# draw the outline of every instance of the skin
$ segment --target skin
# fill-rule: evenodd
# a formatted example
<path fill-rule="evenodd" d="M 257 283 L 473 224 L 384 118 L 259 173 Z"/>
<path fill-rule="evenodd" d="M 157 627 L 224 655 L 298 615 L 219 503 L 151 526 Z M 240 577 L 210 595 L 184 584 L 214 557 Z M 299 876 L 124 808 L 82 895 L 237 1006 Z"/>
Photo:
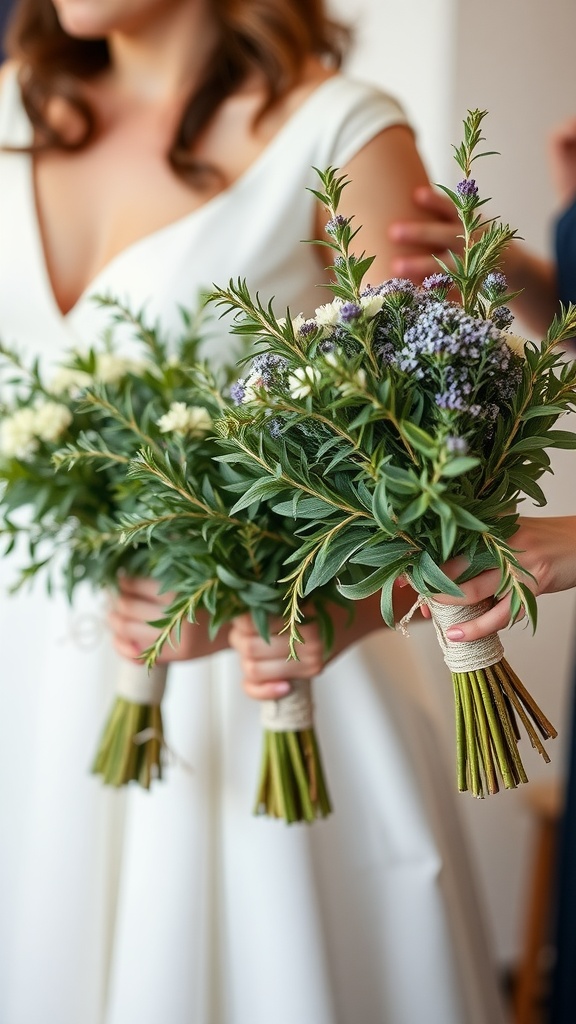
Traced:
<path fill-rule="evenodd" d="M 80 152 L 41 152 L 34 157 L 35 195 L 47 269 L 56 301 L 63 314 L 73 308 L 100 270 L 132 243 L 199 208 L 221 188 L 230 186 L 255 160 L 294 111 L 331 74 L 316 57 L 306 60 L 299 83 L 255 125 L 253 120 L 263 98 L 263 85 L 257 72 L 223 104 L 197 144 L 196 156 L 221 168 L 224 182 L 193 189 L 174 175 L 165 158 L 186 99 L 197 82 L 218 34 L 208 0 L 55 0 L 56 11 L 66 31 L 81 38 L 106 37 L 111 52 L 111 67 L 85 85 L 86 95 L 97 114 L 100 130 L 94 141 Z M 356 223 L 364 225 L 358 239 L 359 249 L 380 254 L 370 273 L 373 282 L 392 276 L 393 260 L 412 252 L 414 246 L 393 240 L 388 232 L 395 217 L 416 222 L 430 217 L 413 202 L 414 191 L 428 183 L 409 128 L 394 125 L 372 140 L 342 169 L 353 180 L 345 195 L 341 213 L 356 213 Z M 159 617 L 171 595 L 159 595 L 152 581 L 122 578 L 109 618 L 115 646 L 121 655 L 134 659 L 155 639 L 156 631 L 146 623 Z M 197 625 L 186 624 L 178 648 L 165 647 L 162 662 L 205 656 L 228 645 L 233 638 L 223 629 L 214 643 L 207 639 L 205 619 L 201 616 Z M 376 601 L 369 601 L 360 617 L 363 626 L 341 630 L 342 647 L 382 624 Z M 48 114 L 71 140 L 79 130 L 75 117 L 62 100 L 55 100 Z M 322 238 L 326 212 L 318 206 L 316 232 Z M 318 248 L 318 280 L 322 279 L 325 254 Z M 316 626 L 307 627 L 311 652 Z"/>
<path fill-rule="evenodd" d="M 512 543 L 527 574 L 522 578 L 536 596 L 576 588 L 576 516 L 564 517 L 519 518 L 519 530 L 514 535 Z M 506 594 L 486 613 L 470 622 L 449 629 L 445 632 L 449 639 L 455 641 L 471 641 L 487 636 L 504 628 L 510 623 L 510 596 Z M 461 585 L 466 599 L 439 596 L 437 600 L 447 604 L 472 604 L 493 597 L 499 583 L 499 571 L 490 570 Z M 454 558 L 442 567 L 451 578 L 456 579 L 468 564 L 464 558 Z M 429 617 L 429 611 L 423 607 L 422 612 L 425 617 Z"/>
<path fill-rule="evenodd" d="M 270 644 L 266 643 L 258 634 L 249 614 L 236 618 L 230 627 L 229 642 L 240 655 L 243 687 L 248 696 L 257 700 L 276 699 L 286 695 L 291 690 L 290 679 L 311 678 L 319 674 L 326 665 L 354 643 L 385 627 L 380 612 L 380 598 L 378 593 L 367 600 L 356 602 L 354 622 L 348 624 L 348 613 L 339 606 L 332 606 L 331 615 L 335 628 L 335 643 L 328 656 L 324 650 L 315 622 L 306 623 L 299 628 L 305 642 L 297 647 L 298 660 L 289 659 L 289 651 L 282 620 L 272 620 L 270 627 Z M 396 622 L 413 606 L 416 597 L 410 587 L 403 589 L 397 587 L 393 598 Z"/>

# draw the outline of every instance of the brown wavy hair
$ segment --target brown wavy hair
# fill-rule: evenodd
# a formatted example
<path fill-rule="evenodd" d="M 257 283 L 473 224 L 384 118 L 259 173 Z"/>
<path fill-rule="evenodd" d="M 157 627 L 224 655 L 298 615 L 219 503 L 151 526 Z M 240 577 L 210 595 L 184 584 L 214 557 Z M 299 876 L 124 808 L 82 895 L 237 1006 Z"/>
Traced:
<path fill-rule="evenodd" d="M 256 69 L 264 76 L 265 98 L 258 118 L 296 84 L 307 56 L 317 55 L 339 68 L 349 37 L 349 31 L 327 16 L 324 0 L 211 0 L 219 26 L 219 41 L 206 66 L 203 79 L 188 100 L 167 157 L 175 172 L 189 179 L 209 170 L 192 157 L 194 145 L 223 101 Z M 17 0 L 9 22 L 5 40 L 5 53 L 20 64 L 20 83 L 24 106 L 37 135 L 33 150 L 52 148 L 76 150 L 87 146 L 99 130 L 96 115 L 82 93 L 81 84 L 106 68 L 111 61 L 105 39 L 81 39 L 70 36 L 61 27 L 51 0 Z M 79 116 L 82 130 L 72 142 L 50 124 L 47 114 L 49 102 L 56 97 L 64 98 Z"/>

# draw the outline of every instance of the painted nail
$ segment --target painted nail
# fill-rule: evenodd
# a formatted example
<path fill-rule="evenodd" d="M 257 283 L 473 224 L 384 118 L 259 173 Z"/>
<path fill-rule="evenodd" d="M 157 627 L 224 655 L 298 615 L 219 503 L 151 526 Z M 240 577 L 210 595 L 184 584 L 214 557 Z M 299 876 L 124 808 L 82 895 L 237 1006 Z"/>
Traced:
<path fill-rule="evenodd" d="M 284 696 L 288 694 L 291 690 L 291 686 L 289 682 L 279 682 L 274 685 L 274 691 L 276 695 L 280 696 Z"/>
<path fill-rule="evenodd" d="M 457 627 L 451 627 L 446 630 L 445 636 L 449 639 L 454 641 L 461 640 L 465 636 L 464 632 L 461 628 Z"/>

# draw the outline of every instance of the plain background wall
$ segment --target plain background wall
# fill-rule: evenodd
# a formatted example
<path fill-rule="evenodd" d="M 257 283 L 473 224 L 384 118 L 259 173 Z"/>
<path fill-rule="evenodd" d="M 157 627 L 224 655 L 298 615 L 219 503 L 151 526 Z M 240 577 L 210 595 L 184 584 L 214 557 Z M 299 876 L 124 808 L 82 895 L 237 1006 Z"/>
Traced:
<path fill-rule="evenodd" d="M 576 4 L 569 0 L 485 0 L 481 6 L 469 0 L 346 0 L 333 0 L 333 11 L 356 26 L 357 46 L 348 67 L 358 77 L 373 80 L 399 97 L 412 120 L 432 180 L 455 185 L 459 173 L 451 155 L 450 142 L 460 142 L 461 122 L 468 108 L 479 107 L 490 110 L 485 129 L 489 149 L 497 149 L 502 155 L 478 162 L 476 175 L 483 195 L 495 197 L 490 209 L 517 227 L 526 242 L 544 254 L 549 250 L 555 201 L 547 169 L 546 140 L 551 127 L 576 110 L 576 63 L 572 52 L 576 35 Z M 497 955 L 503 965 L 517 959 L 522 929 L 523 905 L 533 832 L 522 789 L 480 801 L 461 794 L 459 805 L 475 859 Z M 546 766 L 524 745 L 525 763 L 531 780 L 562 774 L 569 710 L 572 645 L 576 612 L 574 594 L 548 597 L 541 601 L 538 632 L 534 638 L 521 625 L 503 636 L 507 656 L 562 733 L 560 739 L 551 745 L 552 765 Z M 442 716 L 443 748 L 440 754 L 453 763 L 454 749 L 451 687 L 432 632 L 424 626 L 413 629 L 412 642 Z M 554 459 L 555 476 L 544 478 L 550 505 L 540 514 L 555 515 L 576 512 L 576 453 L 563 452 Z M 528 505 L 525 514 L 539 514 Z"/>

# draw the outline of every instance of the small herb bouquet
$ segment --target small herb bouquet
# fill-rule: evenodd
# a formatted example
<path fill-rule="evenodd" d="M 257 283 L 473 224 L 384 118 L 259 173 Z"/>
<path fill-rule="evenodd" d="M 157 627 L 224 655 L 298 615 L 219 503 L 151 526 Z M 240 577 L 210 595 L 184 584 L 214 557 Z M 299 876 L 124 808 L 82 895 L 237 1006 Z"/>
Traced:
<path fill-rule="evenodd" d="M 178 641 L 183 621 L 195 622 L 199 608 L 208 612 L 211 636 L 241 613 L 250 612 L 259 632 L 267 640 L 269 636 L 269 617 L 281 615 L 286 598 L 286 586 L 281 581 L 284 563 L 296 547 L 290 522 L 266 505 L 245 507 L 236 514 L 231 511 L 237 495 L 245 490 L 245 479 L 219 457 L 221 450 L 213 440 L 213 462 L 210 472 L 203 472 L 194 459 L 179 459 L 168 434 L 163 449 L 153 444 L 143 449 L 132 463 L 129 476 L 143 485 L 143 509 L 123 517 L 123 541 L 131 545 L 145 537 L 155 549 L 154 574 L 174 596 L 163 617 L 152 624 L 160 629 L 156 643 L 145 653 L 149 665 L 153 665 L 165 644 Z M 315 730 L 311 680 L 293 680 L 291 692 L 281 700 L 264 702 L 263 715 L 265 735 L 255 811 L 290 822 L 302 821 L 311 822 L 330 813 L 331 806 Z M 332 642 L 332 623 L 325 607 L 326 599 L 340 600 L 334 586 L 326 586 L 314 595 L 315 613 L 328 648 Z"/>
<path fill-rule="evenodd" d="M 439 593 L 462 597 L 461 589 L 442 571 L 441 564 L 453 555 L 465 555 L 471 565 L 460 582 L 492 566 L 501 569 L 499 596 L 510 590 L 514 621 L 523 607 L 535 625 L 537 607 L 513 543 L 519 501 L 526 495 L 541 506 L 546 499 L 538 481 L 551 465 L 545 449 L 576 446 L 574 434 L 553 428 L 558 417 L 575 405 L 576 366 L 563 363 L 554 348 L 576 332 L 576 308 L 561 309 L 541 345 L 511 335 L 510 293 L 500 268 L 503 251 L 516 232 L 494 220 L 484 221 L 471 164 L 480 157 L 481 125 L 486 112 L 475 110 L 464 121 L 464 141 L 454 154 L 463 176 L 454 191 L 445 187 L 462 220 L 463 253 L 417 288 L 409 281 L 396 279 L 372 286 L 363 282 L 373 259 L 351 252 L 356 230 L 337 210 L 345 180 L 332 169 L 320 174 L 323 190 L 314 192 L 330 213 L 325 244 L 333 253 L 333 300 L 319 307 L 313 316 L 281 319 L 240 281 L 216 290 L 212 299 L 236 315 L 235 333 L 255 336 L 259 352 L 249 372 L 231 389 L 238 406 L 216 424 L 228 461 L 244 479 L 243 492 L 231 514 L 268 504 L 279 515 L 292 516 L 298 545 L 287 561 L 285 616 L 295 654 L 304 601 L 333 580 L 346 598 L 359 600 L 381 591 L 381 613 L 387 625 L 394 626 L 394 582 L 405 576 L 431 613 L 454 684 L 459 788 L 479 795 L 527 781 L 518 746 L 520 720 L 535 748 L 549 761 L 541 740 L 557 734 L 503 656 L 503 649 L 496 634 L 486 643 L 452 643 L 443 635 L 448 625 L 480 614 L 486 606 L 449 607 L 434 600 Z"/>
<path fill-rule="evenodd" d="M 164 645 L 178 643 L 184 621 L 196 622 L 198 610 L 208 612 L 211 637 L 235 617 L 249 610 L 262 636 L 268 637 L 269 616 L 281 614 L 286 597 L 286 586 L 277 581 L 283 576 L 283 563 L 296 547 L 291 521 L 264 505 L 232 514 L 231 509 L 245 481 L 223 457 L 219 441 L 210 436 L 218 417 L 223 418 L 230 406 L 223 381 L 187 353 L 184 394 L 192 406 L 176 401 L 163 416 L 156 398 L 137 410 L 132 391 L 103 385 L 83 392 L 81 410 L 106 424 L 98 438 L 84 432 L 54 455 L 57 466 L 75 472 L 88 465 L 92 471 L 119 466 L 126 491 L 138 494 L 136 503 L 117 505 L 107 541 L 118 559 L 128 552 L 146 552 L 145 572 L 159 581 L 163 592 L 171 592 L 171 602 L 154 625 L 159 631 L 156 643 L 142 655 L 153 673 Z M 283 701 L 268 702 L 266 719 L 268 724 L 256 810 L 292 822 L 326 816 L 331 808 L 313 724 L 311 682 L 298 680 Z M 95 766 L 108 779 L 115 765 L 134 757 L 134 733 L 118 724 L 125 711 L 118 700 L 111 716 Z M 342 602 L 333 584 L 315 594 L 316 614 L 328 646 L 331 642 L 331 620 L 324 607 L 327 594 Z M 99 550 L 103 539 L 97 528 L 88 536 L 93 548 Z M 140 731 L 152 735 L 158 726 L 138 723 Z M 157 374 L 165 373 L 164 364 L 156 353 Z"/>
<path fill-rule="evenodd" d="M 43 371 L 38 360 L 28 365 L 18 353 L 0 345 L 0 534 L 5 554 L 15 547 L 25 562 L 13 590 L 44 572 L 49 590 L 61 579 L 70 600 L 78 585 L 87 582 L 98 588 L 114 588 L 120 570 L 132 575 L 152 575 L 153 550 L 146 542 L 124 546 L 119 543 L 118 516 L 138 510 L 139 484 L 127 478 L 126 467 L 140 445 L 148 443 L 149 431 L 159 438 L 168 427 L 202 458 L 207 459 L 205 437 L 211 428 L 214 403 L 208 398 L 195 407 L 188 404 L 194 379 L 188 368 L 196 359 L 200 340 L 199 319 L 183 313 L 183 334 L 174 350 L 154 330 L 146 326 L 142 319 L 111 300 L 105 300 L 117 325 L 132 336 L 122 350 L 134 352 L 135 359 L 121 353 L 111 334 L 100 348 L 69 352 L 58 366 Z M 134 779 L 147 789 L 153 777 L 161 774 L 161 752 L 164 741 L 160 705 L 166 682 L 166 667 L 158 665 L 149 673 L 144 665 L 123 660 L 117 687 L 117 695 L 93 769 L 116 787 Z M 125 423 L 111 416 L 108 408 L 121 402 L 126 410 Z M 116 449 L 113 455 L 107 450 L 107 440 L 113 433 Z M 87 401 L 91 387 L 99 401 Z"/>

